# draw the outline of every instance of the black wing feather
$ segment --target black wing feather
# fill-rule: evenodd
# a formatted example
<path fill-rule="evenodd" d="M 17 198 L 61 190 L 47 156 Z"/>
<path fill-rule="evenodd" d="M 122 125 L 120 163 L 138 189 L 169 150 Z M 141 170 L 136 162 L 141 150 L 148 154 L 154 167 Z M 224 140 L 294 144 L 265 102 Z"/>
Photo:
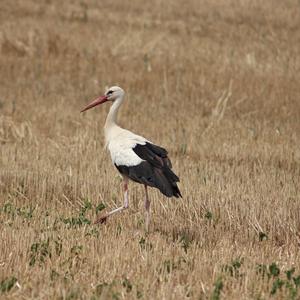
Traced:
<path fill-rule="evenodd" d="M 172 165 L 168 157 L 168 152 L 163 148 L 148 142 L 144 145 L 138 144 L 132 149 L 140 158 L 144 160 L 142 163 L 136 166 L 116 166 L 119 171 L 124 175 L 128 177 L 132 180 L 149 186 L 158 188 L 163 194 L 169 197 L 175 196 L 176 197 L 182 197 L 178 187 L 176 183 L 179 182 L 179 178 L 171 169 Z"/>

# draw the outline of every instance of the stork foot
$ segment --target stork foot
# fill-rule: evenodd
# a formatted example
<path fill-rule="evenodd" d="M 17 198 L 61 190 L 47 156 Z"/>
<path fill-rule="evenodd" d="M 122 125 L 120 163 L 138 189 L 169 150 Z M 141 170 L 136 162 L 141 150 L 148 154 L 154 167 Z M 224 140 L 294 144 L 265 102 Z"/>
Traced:
<path fill-rule="evenodd" d="M 99 223 L 101 224 L 105 224 L 107 221 L 109 215 L 105 215 L 97 219 L 96 220 L 94 223 L 95 224 L 99 224 Z"/>
<path fill-rule="evenodd" d="M 100 224 L 106 223 L 108 217 L 116 213 L 128 208 L 128 204 L 125 203 L 125 205 L 115 209 L 112 211 L 111 211 L 98 219 L 93 223 L 95 224 L 102 223 Z"/>

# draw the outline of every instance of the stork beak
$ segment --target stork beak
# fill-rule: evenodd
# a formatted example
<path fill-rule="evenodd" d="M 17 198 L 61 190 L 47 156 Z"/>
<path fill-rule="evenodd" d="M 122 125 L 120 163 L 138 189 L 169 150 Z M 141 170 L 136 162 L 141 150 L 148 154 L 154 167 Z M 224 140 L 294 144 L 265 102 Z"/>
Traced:
<path fill-rule="evenodd" d="M 83 112 L 87 110 L 103 103 L 107 101 L 108 101 L 108 100 L 107 96 L 103 95 L 105 96 L 101 96 L 96 99 L 89 104 L 82 110 L 80 111 Z"/>

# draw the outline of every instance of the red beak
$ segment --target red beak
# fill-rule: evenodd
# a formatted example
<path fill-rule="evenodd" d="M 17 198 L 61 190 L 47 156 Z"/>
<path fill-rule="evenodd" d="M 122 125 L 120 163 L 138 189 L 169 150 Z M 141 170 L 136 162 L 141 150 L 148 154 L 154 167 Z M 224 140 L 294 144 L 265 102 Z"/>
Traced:
<path fill-rule="evenodd" d="M 107 96 L 103 95 L 105 96 L 101 96 L 96 99 L 89 104 L 82 110 L 80 111 L 83 112 L 87 110 L 96 106 L 106 102 L 107 100 L 108 102 L 108 100 Z"/>

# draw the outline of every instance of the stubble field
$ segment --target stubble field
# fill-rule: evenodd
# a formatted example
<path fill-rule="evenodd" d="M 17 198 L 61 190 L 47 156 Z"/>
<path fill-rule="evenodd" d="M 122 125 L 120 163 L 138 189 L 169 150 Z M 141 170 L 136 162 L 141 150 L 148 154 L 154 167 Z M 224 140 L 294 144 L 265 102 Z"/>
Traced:
<path fill-rule="evenodd" d="M 65 1 L 1 0 L 0 16 L 0 299 L 300 299 L 300 147 L 300 55 L 300 1 L 200 0 L 180 1 Z M 121 125 L 167 148 L 176 173 L 181 177 L 182 200 L 164 198 L 158 191 L 151 189 L 152 213 L 150 232 L 146 234 L 144 228 L 143 187 L 133 183 L 129 185 L 130 209 L 111 218 L 106 225 L 93 225 L 96 216 L 122 204 L 122 181 L 104 148 L 103 127 L 109 104 L 83 114 L 78 113 L 87 103 L 111 85 L 120 85 L 127 93 L 120 117 Z"/>

